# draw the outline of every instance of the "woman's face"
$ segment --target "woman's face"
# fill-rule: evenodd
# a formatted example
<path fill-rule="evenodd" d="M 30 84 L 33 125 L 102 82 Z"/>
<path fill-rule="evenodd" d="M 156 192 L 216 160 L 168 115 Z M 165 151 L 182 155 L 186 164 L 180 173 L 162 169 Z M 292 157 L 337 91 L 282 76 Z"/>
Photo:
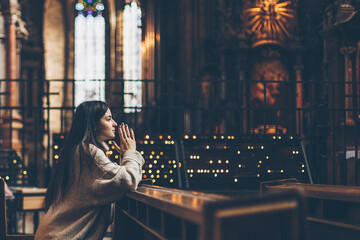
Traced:
<path fill-rule="evenodd" d="M 100 141 L 103 141 L 115 138 L 115 134 L 117 123 L 112 119 L 112 115 L 110 109 L 108 109 L 105 114 L 104 114 L 100 120 L 99 124 L 97 125 L 96 130 L 98 137 Z"/>

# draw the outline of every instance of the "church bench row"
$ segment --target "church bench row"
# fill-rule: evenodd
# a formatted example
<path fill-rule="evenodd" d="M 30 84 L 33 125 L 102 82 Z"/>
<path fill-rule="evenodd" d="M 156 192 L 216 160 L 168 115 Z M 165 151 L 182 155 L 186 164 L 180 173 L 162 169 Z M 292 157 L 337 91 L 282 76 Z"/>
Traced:
<path fill-rule="evenodd" d="M 285 192 L 291 190 L 296 190 L 300 191 L 307 201 L 307 205 L 308 211 L 307 218 L 310 228 L 312 239 L 334 239 L 351 240 L 360 239 L 360 187 L 354 186 L 327 185 L 321 184 L 309 184 L 299 183 L 294 179 L 287 179 L 289 180 L 284 180 L 265 182 L 261 184 L 261 193 L 267 193 L 271 192 L 274 193 Z"/>
<path fill-rule="evenodd" d="M 258 240 L 263 239 L 294 240 L 307 239 L 307 235 L 302 198 L 297 192 L 276 194 L 264 196 L 256 196 L 233 199 L 224 196 L 191 191 L 187 191 L 148 185 L 141 185 L 137 191 L 128 193 L 120 202 L 116 203 L 114 234 L 114 240 L 137 239 L 197 239 L 201 240 L 240 239 L 247 239 Z"/>

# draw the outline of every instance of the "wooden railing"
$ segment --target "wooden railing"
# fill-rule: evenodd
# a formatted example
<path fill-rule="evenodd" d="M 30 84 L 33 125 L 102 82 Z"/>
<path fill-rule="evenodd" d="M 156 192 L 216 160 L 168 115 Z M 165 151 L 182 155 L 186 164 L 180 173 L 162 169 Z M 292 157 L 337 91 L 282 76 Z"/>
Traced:
<path fill-rule="evenodd" d="M 186 239 L 214 240 L 237 239 L 261 239 L 298 240 L 307 239 L 307 235 L 302 198 L 297 192 L 286 193 L 263 196 L 254 196 L 238 199 L 232 199 L 224 196 L 146 185 L 142 185 L 135 191 L 128 193 L 116 206 L 114 233 L 114 239 Z"/>
<path fill-rule="evenodd" d="M 287 180 L 275 181 L 262 183 L 261 188 L 261 192 L 270 192 L 274 193 L 285 192 L 291 190 L 299 190 L 306 198 L 309 211 L 307 217 L 310 227 L 310 232 L 313 239 L 332 239 L 351 240 L 360 239 L 360 187 L 356 186 L 325 185 L 319 184 L 305 184 L 299 183 L 294 179 Z"/>

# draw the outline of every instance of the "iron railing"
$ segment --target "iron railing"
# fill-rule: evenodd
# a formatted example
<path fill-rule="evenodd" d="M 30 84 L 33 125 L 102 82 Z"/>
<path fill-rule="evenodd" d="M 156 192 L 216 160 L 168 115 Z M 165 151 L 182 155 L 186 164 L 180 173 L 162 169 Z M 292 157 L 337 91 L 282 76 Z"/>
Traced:
<path fill-rule="evenodd" d="M 359 123 L 360 119 L 359 102 L 360 82 L 346 82 L 300 81 L 235 81 L 225 80 L 202 81 L 195 79 L 180 84 L 178 81 L 170 79 L 166 81 L 146 80 L 126 80 L 130 81 L 140 81 L 142 85 L 142 107 L 125 107 L 123 96 L 130 93 L 124 93 L 123 89 L 125 80 L 106 80 L 106 99 L 110 105 L 116 122 L 125 122 L 132 126 L 138 134 L 151 133 L 168 133 L 178 137 L 184 134 L 228 134 L 241 136 L 247 134 L 295 135 L 301 137 L 308 160 L 316 183 L 359 185 Z M 2 147 L 16 149 L 33 175 L 46 179 L 51 167 L 52 143 L 52 133 L 65 133 L 69 128 L 74 110 L 74 80 L 42 80 L 32 81 L 19 79 L 17 80 L 0 80 L 0 111 L 3 136 L 0 136 Z M 6 86 L 12 82 L 17 85 L 19 100 L 15 105 L 8 102 L 9 93 Z M 42 168 L 49 170 L 42 176 L 38 171 Z M 13 146 L 14 138 L 18 138 L 18 146 Z M 125 109 L 133 109 L 132 113 L 125 113 Z M 42 181 L 39 177 L 33 179 Z M 11 145 L 5 146 L 5 142 Z"/>

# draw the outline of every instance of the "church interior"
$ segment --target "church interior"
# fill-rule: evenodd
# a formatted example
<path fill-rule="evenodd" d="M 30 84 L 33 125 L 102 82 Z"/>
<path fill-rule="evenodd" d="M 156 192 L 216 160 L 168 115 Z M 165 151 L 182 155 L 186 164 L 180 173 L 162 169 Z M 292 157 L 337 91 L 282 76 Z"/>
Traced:
<path fill-rule="evenodd" d="M 104 239 L 275 239 L 290 240 L 313 239 L 360 239 L 360 0 L 59 0 L 0 0 L 0 176 L 7 184 L 0 187 L 0 239 L 12 239 L 10 235 L 32 239 L 44 210 L 43 204 L 46 188 L 70 128 L 75 108 L 83 101 L 100 100 L 108 102 L 116 123 L 125 123 L 134 128 L 138 151 L 144 156 L 143 181 L 136 192 L 130 192 L 116 205 L 115 220 Z M 107 155 L 115 163 L 120 157 L 110 139 Z M 11 194 L 6 194 L 7 185 Z"/>

